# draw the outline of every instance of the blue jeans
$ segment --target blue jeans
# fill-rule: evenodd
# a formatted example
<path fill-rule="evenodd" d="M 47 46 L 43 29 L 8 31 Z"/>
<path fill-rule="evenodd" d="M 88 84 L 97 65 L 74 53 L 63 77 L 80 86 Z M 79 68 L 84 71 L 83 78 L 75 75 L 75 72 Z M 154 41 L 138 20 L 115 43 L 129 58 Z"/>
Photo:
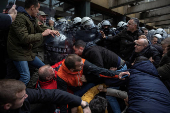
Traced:
<path fill-rule="evenodd" d="M 13 61 L 13 62 L 20 74 L 20 79 L 19 80 L 25 83 L 26 86 L 30 80 L 30 73 L 28 63 L 32 65 L 37 68 L 41 68 L 40 67 L 45 65 L 38 57 L 34 57 L 36 58 L 32 61 Z"/>
<path fill-rule="evenodd" d="M 106 98 L 108 101 L 110 105 L 113 112 L 114 113 L 121 113 L 120 107 L 118 102 L 116 98 L 117 97 L 110 96 L 106 96 Z M 120 69 L 115 71 L 120 72 L 127 70 L 127 68 L 126 64 Z M 113 79 L 109 79 L 107 78 L 106 77 L 105 82 L 112 82 L 115 80 Z M 115 89 L 119 89 L 119 87 L 109 87 Z"/>
<path fill-rule="evenodd" d="M 121 113 L 121 110 L 118 102 L 116 98 L 117 97 L 110 96 L 106 96 L 106 98 L 110 105 L 113 112 L 114 113 Z M 115 89 L 119 89 L 119 87 L 109 87 Z"/>

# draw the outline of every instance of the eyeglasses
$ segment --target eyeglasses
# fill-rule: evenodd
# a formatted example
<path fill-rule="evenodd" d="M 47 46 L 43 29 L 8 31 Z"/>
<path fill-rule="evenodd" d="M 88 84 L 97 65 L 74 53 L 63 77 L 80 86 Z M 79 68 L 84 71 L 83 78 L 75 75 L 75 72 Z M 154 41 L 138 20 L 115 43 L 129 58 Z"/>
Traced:
<path fill-rule="evenodd" d="M 138 46 L 143 46 L 136 43 L 135 45 Z"/>

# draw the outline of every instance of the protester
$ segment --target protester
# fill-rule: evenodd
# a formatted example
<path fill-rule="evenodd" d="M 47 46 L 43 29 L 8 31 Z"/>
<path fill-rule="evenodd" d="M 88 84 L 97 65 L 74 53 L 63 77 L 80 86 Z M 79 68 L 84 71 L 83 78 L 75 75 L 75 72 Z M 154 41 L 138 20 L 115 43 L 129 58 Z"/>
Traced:
<path fill-rule="evenodd" d="M 90 108 L 89 110 L 88 104 L 84 101 L 82 101 L 80 97 L 76 96 L 71 94 L 57 89 L 53 90 L 43 89 L 31 89 L 27 88 L 26 90 L 26 87 L 24 83 L 18 80 L 12 79 L 3 79 L 1 80 L 0 81 L 0 112 L 4 112 L 8 111 L 11 113 L 16 113 L 30 112 L 30 104 L 37 103 L 45 103 L 62 104 L 72 104 L 73 106 L 77 106 L 82 105 L 83 109 L 85 113 L 91 113 Z"/>
<path fill-rule="evenodd" d="M 132 55 L 130 61 L 129 59 L 130 64 L 129 64 L 130 66 L 132 62 L 133 63 L 136 57 L 137 58 L 139 56 L 144 56 L 148 58 L 149 59 L 154 59 L 152 60 L 154 65 L 157 66 L 158 66 L 159 62 L 160 62 L 161 58 L 160 54 L 156 48 L 151 45 L 149 45 L 147 40 L 145 39 L 139 39 L 135 41 L 135 47 L 134 45 L 135 49 Z M 128 67 L 130 67 L 129 65 Z"/>
<path fill-rule="evenodd" d="M 10 28 L 10 29 L 7 42 L 7 51 L 10 59 L 12 59 L 16 67 L 20 74 L 20 80 L 22 81 L 27 85 L 30 79 L 30 74 L 29 70 L 28 63 L 38 68 L 44 65 L 44 63 L 37 57 L 35 55 L 32 51 L 32 48 L 34 48 L 34 44 L 38 42 L 42 43 L 43 37 L 51 34 L 52 36 L 57 35 L 59 35 L 59 32 L 57 31 L 52 30 L 48 29 L 44 31 L 44 30 L 41 29 L 37 23 L 36 17 L 39 10 L 40 6 L 39 2 L 36 0 L 26 0 L 25 3 L 25 10 L 23 7 L 19 7 L 17 8 L 18 12 L 18 14 L 15 20 L 12 24 Z"/>
<path fill-rule="evenodd" d="M 169 44 L 165 49 L 164 54 L 161 60 L 157 69 L 159 74 L 161 78 L 161 79 L 168 89 L 170 92 L 170 78 L 169 74 L 170 70 L 170 42 Z"/>
<path fill-rule="evenodd" d="M 79 40 L 74 43 L 73 48 L 75 52 L 75 53 L 89 61 L 94 64 L 100 67 L 112 70 L 118 69 L 115 71 L 123 71 L 127 70 L 127 67 L 124 60 L 121 59 L 118 55 L 111 51 L 103 47 L 97 45 L 93 43 L 87 43 L 87 44 L 83 41 L 81 40 Z M 113 112 L 115 113 L 119 113 L 121 112 L 120 108 L 119 103 L 118 103 L 116 98 L 111 96 L 106 96 L 107 99 L 111 107 Z M 109 79 L 110 82 L 110 78 L 106 78 L 101 78 L 104 83 L 108 81 L 108 79 Z M 114 89 L 119 89 L 119 87 L 114 87 Z M 99 77 L 98 79 L 100 79 Z M 96 79 L 97 81 L 97 78 Z"/>

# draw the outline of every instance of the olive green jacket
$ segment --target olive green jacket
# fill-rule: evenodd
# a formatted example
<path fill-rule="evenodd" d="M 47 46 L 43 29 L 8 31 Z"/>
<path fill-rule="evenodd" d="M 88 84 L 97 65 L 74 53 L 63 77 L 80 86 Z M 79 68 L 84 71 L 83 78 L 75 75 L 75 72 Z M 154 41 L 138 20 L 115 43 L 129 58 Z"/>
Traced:
<path fill-rule="evenodd" d="M 42 44 L 43 40 L 42 32 L 44 31 L 38 24 L 36 19 L 31 18 L 26 12 L 22 12 L 22 13 L 19 12 L 15 20 L 12 24 L 10 28 L 10 29 L 7 42 L 7 51 L 10 59 L 17 61 L 30 61 L 34 60 L 35 56 L 35 55 L 32 51 L 33 48 L 37 47 Z"/>

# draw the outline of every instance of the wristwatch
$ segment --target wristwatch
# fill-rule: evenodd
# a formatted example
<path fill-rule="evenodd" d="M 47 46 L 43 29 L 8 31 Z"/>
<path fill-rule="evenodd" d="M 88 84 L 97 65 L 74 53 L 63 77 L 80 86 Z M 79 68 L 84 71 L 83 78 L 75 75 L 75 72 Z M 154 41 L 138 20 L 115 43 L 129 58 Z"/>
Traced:
<path fill-rule="evenodd" d="M 82 106 L 81 104 L 82 109 L 83 109 L 87 107 L 89 107 L 89 103 L 87 101 L 85 106 Z"/>

